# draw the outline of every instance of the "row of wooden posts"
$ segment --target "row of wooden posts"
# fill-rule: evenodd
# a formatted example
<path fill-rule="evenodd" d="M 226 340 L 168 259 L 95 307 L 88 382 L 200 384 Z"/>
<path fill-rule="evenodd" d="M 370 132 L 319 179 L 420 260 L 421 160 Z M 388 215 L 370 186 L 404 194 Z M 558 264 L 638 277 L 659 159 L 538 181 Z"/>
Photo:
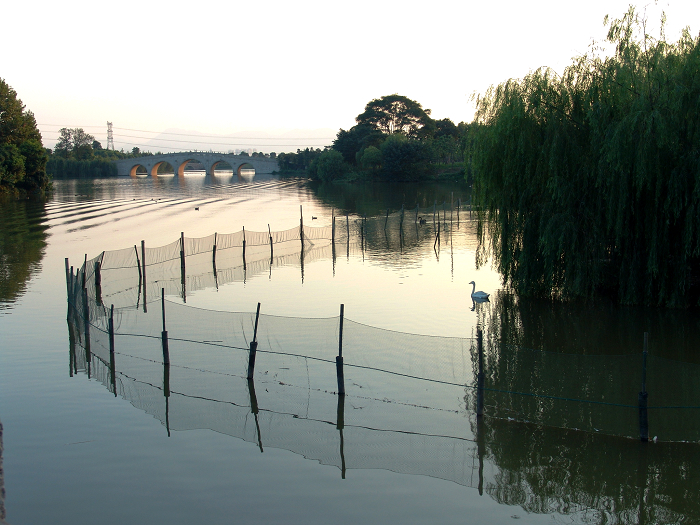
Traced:
<path fill-rule="evenodd" d="M 340 304 L 338 354 L 335 359 L 338 391 L 338 395 L 345 396 L 343 346 L 344 304 Z M 477 341 L 479 369 L 477 384 L 477 416 L 483 417 L 484 397 L 483 346 L 483 339 L 482 330 L 477 328 Z M 254 376 L 255 364 L 258 344 L 257 337 L 261 303 L 258 303 L 255 316 L 253 337 L 249 345 L 249 355 L 247 373 L 247 379 L 252 380 Z M 165 290 L 161 287 L 162 329 L 161 333 L 163 364 L 169 367 L 170 363 L 168 336 L 166 325 Z M 114 304 L 109 308 L 108 328 L 109 348 L 112 373 L 114 377 L 114 354 L 115 348 L 114 339 L 115 335 L 114 328 Z M 90 326 L 90 319 L 88 302 L 87 289 L 82 286 L 83 304 L 83 321 L 86 344 L 89 348 Z M 69 299 L 72 281 L 68 281 Z M 73 273 L 72 266 L 70 272 L 71 277 Z M 72 307 L 70 300 L 68 308 Z"/>
<path fill-rule="evenodd" d="M 347 470 L 344 449 L 344 418 L 345 394 L 343 370 L 342 341 L 344 310 L 344 305 L 341 304 L 339 348 L 336 360 L 336 367 L 338 383 L 338 394 L 336 428 L 339 432 L 339 445 L 341 477 L 345 479 Z M 260 310 L 260 304 L 258 302 L 253 339 L 250 344 L 247 380 L 251 412 L 254 417 L 257 435 L 257 445 L 263 453 L 263 441 L 258 417 L 259 411 L 258 403 L 253 379 L 257 346 L 257 328 Z M 163 394 L 165 401 L 165 419 L 164 423 L 169 437 L 171 435 L 169 416 L 170 382 L 170 359 L 168 343 L 168 333 L 166 327 L 164 289 L 161 289 L 162 323 L 163 377 Z M 485 434 L 482 416 L 483 412 L 483 372 L 480 367 L 480 377 L 478 403 L 480 410 L 478 414 L 476 440 L 479 459 L 479 494 L 483 494 L 483 480 L 485 449 Z M 114 328 L 114 309 L 113 305 L 109 308 L 108 326 L 110 362 L 109 360 L 110 382 L 114 396 L 117 397 L 115 357 Z M 84 303 L 82 312 L 84 324 L 86 358 L 89 362 L 91 358 L 90 343 L 90 330 L 89 310 L 87 306 L 87 290 L 83 288 L 82 292 Z M 483 367 L 483 347 L 480 346 L 480 366 Z M 69 302 L 69 312 L 75 305 Z"/>
<path fill-rule="evenodd" d="M 144 302 L 144 311 L 147 311 L 146 291 L 146 266 L 147 266 L 145 241 L 142 239 L 140 254 L 137 245 L 133 245 L 137 262 L 137 269 L 139 273 L 139 291 L 143 290 Z M 180 245 L 181 282 L 183 299 L 186 303 L 186 260 L 184 242 L 184 232 L 181 232 Z M 434 247 L 440 243 L 440 220 L 436 200 L 433 207 L 433 226 L 437 228 Z M 98 293 L 101 282 L 101 260 L 96 260 L 94 268 L 96 290 Z M 304 240 L 303 210 L 300 204 L 300 236 L 302 261 L 303 266 Z M 216 276 L 217 233 L 215 231 L 212 249 L 212 262 L 214 275 Z M 361 220 L 360 232 L 361 238 L 361 245 L 364 250 L 365 232 L 367 219 L 365 215 Z M 242 254 L 244 271 L 246 268 L 246 250 L 245 227 L 243 227 Z M 269 223 L 268 228 L 270 251 L 270 261 L 274 260 L 274 244 Z M 336 217 L 333 211 L 332 216 L 332 236 L 331 241 L 335 248 L 336 228 Z M 85 288 L 87 269 L 87 253 L 85 255 L 82 278 L 82 287 Z M 403 231 L 404 213 L 404 205 L 400 211 L 400 230 Z M 349 215 L 345 214 L 347 234 L 349 244 Z M 419 206 L 417 205 L 415 211 L 415 223 L 419 222 Z M 458 221 L 461 204 L 461 200 L 458 199 L 456 208 Z M 387 209 L 384 229 L 386 230 L 390 210 Z M 443 203 L 443 218 L 447 217 L 446 203 Z M 68 278 L 68 259 L 66 259 L 66 273 Z M 454 208 L 454 202 L 451 202 L 450 214 Z M 99 294 L 97 300 L 101 302 Z"/>

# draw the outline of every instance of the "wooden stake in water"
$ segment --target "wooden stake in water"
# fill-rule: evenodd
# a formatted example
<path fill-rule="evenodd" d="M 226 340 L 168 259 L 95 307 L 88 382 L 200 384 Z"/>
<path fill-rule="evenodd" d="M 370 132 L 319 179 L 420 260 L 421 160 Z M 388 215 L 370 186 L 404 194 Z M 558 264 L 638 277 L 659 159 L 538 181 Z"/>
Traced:
<path fill-rule="evenodd" d="M 477 394 L 477 416 L 482 418 L 484 409 L 484 383 L 485 378 L 483 370 L 483 336 L 481 328 L 477 328 L 477 338 L 478 360 Z"/>
<path fill-rule="evenodd" d="M 184 275 L 185 263 L 185 257 L 184 236 L 184 232 L 181 232 L 180 245 L 180 250 L 181 268 Z"/>
<path fill-rule="evenodd" d="M 344 378 L 343 364 L 342 347 L 343 330 L 344 312 L 344 304 L 340 304 L 340 311 L 339 338 L 339 346 L 338 355 L 336 358 L 336 369 L 337 375 L 338 393 L 341 397 L 345 395 Z"/>
<path fill-rule="evenodd" d="M 648 442 L 648 414 L 647 410 L 648 396 L 646 389 L 646 370 L 648 347 L 648 332 L 644 332 L 643 358 L 642 377 L 642 389 L 638 396 L 639 413 L 640 442 Z"/>
<path fill-rule="evenodd" d="M 186 281 L 185 258 L 184 235 L 184 232 L 181 232 L 180 246 L 181 246 L 180 254 L 181 262 L 181 280 L 182 294 L 183 302 L 186 302 Z"/>
<path fill-rule="evenodd" d="M 217 239 L 217 232 L 215 232 L 214 235 L 213 247 L 212 254 L 212 262 L 213 264 L 215 274 L 216 272 L 215 270 L 216 266 L 216 259 Z"/>
<path fill-rule="evenodd" d="M 245 272 L 246 266 L 246 245 L 245 232 L 245 228 L 243 225 L 242 231 L 243 237 L 242 244 L 242 248 L 243 266 Z"/>
<path fill-rule="evenodd" d="M 344 424 L 344 415 L 345 395 L 338 395 L 337 412 L 337 419 L 336 428 L 339 430 L 340 444 L 339 450 L 341 462 L 341 478 L 345 480 L 346 474 L 346 465 L 344 451 L 344 438 L 343 434 Z"/>
<path fill-rule="evenodd" d="M 360 222 L 361 243 L 361 250 L 364 251 L 364 217 L 361 217 Z"/>
<path fill-rule="evenodd" d="M 335 277 L 336 262 L 336 258 L 335 235 L 335 222 L 334 209 L 332 212 L 332 263 L 333 277 Z"/>
<path fill-rule="evenodd" d="M 264 452 L 262 443 L 261 434 L 258 415 L 259 413 L 257 398 L 255 391 L 254 382 L 252 379 L 248 379 L 248 383 L 251 411 L 254 416 L 258 441 L 258 446 L 261 453 Z"/>
<path fill-rule="evenodd" d="M 300 231 L 301 249 L 303 254 L 304 244 L 304 235 L 303 220 L 303 216 L 302 205 L 300 205 Z"/>
<path fill-rule="evenodd" d="M 143 286 L 144 308 L 144 313 L 147 313 L 147 301 L 146 278 L 146 269 L 145 246 L 145 241 L 143 240 L 141 241 L 142 261 Z"/>
<path fill-rule="evenodd" d="M 484 459 L 486 450 L 485 443 L 485 433 L 483 417 L 477 417 L 477 434 L 476 438 L 477 444 L 477 452 L 479 460 L 479 467 L 478 474 L 479 478 L 478 487 L 479 495 L 483 495 L 484 465 Z"/>
<path fill-rule="evenodd" d="M 162 341 L 163 361 L 166 366 L 170 364 L 169 350 L 168 337 L 168 333 L 166 329 L 165 303 L 164 294 L 164 288 L 161 288 L 161 294 L 162 316 Z"/>
<path fill-rule="evenodd" d="M 85 254 L 85 257 L 82 272 L 82 287 L 84 288 L 86 287 L 86 283 L 87 263 L 87 254 Z"/>
<path fill-rule="evenodd" d="M 335 240 L 335 220 L 334 209 L 332 209 L 332 244 L 334 248 Z"/>
<path fill-rule="evenodd" d="M 117 397 L 116 377 L 115 354 L 114 331 L 114 325 L 113 316 L 114 306 L 112 303 L 110 310 L 110 316 L 108 322 L 109 340 L 110 350 L 110 379 L 113 391 L 114 396 Z"/>
<path fill-rule="evenodd" d="M 66 279 L 67 293 L 67 297 L 69 305 L 69 307 L 71 302 L 70 283 L 70 274 L 69 259 L 65 257 L 65 273 Z"/>
<path fill-rule="evenodd" d="M 255 321 L 254 328 L 254 335 L 253 339 L 250 343 L 249 354 L 249 361 L 248 368 L 247 379 L 253 379 L 257 346 L 257 335 L 258 323 L 260 311 L 260 303 L 258 303 L 257 308 Z"/>
<path fill-rule="evenodd" d="M 114 322 L 113 318 L 114 306 L 112 303 L 110 310 L 110 314 L 108 322 L 109 346 L 109 350 L 112 355 L 115 351 L 114 330 Z"/>
<path fill-rule="evenodd" d="M 139 289 L 141 288 L 142 274 L 141 265 L 139 257 L 137 245 L 134 245 L 135 252 L 138 272 L 139 274 Z"/>
<path fill-rule="evenodd" d="M 113 393 L 115 397 L 117 396 L 116 379 L 115 354 L 114 329 L 114 322 L 113 317 L 114 305 L 111 305 L 110 311 L 110 315 L 108 321 L 109 348 L 110 356 L 110 382 L 112 387 Z"/>
<path fill-rule="evenodd" d="M 268 224 L 269 241 L 270 245 L 271 255 L 270 263 L 272 266 L 273 258 L 273 238 L 272 238 L 270 225 Z"/>
<path fill-rule="evenodd" d="M 105 252 L 103 250 L 102 255 L 102 256 L 99 260 L 95 261 L 94 274 L 95 272 L 95 283 L 96 287 L 102 286 L 101 285 L 101 263 L 102 257 L 103 257 Z"/>
<path fill-rule="evenodd" d="M 389 213 L 389 209 L 387 207 L 386 216 L 384 230 L 386 230 L 388 222 Z"/>

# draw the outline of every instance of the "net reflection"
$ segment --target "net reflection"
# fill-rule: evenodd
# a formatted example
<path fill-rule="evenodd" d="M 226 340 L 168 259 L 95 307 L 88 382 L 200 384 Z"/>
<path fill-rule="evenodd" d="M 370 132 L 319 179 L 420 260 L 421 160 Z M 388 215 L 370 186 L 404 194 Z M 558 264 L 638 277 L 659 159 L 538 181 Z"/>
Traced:
<path fill-rule="evenodd" d="M 692 522 L 700 518 L 698 500 L 685 496 L 699 491 L 700 448 L 691 443 L 642 444 L 634 440 L 516 420 L 501 414 L 502 407 L 494 400 L 493 383 L 487 383 L 486 416 L 477 419 L 474 412 L 475 352 L 471 339 L 423 337 L 381 330 L 347 321 L 343 336 L 346 361 L 346 396 L 336 395 L 334 352 L 337 345 L 338 318 L 302 319 L 265 316 L 260 319 L 260 346 L 255 379 L 246 379 L 248 346 L 252 338 L 254 314 L 206 311 L 168 302 L 169 364 L 164 364 L 160 313 L 154 303 L 147 313 L 131 309 L 116 316 L 114 343 L 110 342 L 106 307 L 89 306 L 87 328 L 79 300 L 75 302 L 68 319 L 71 374 L 86 374 L 102 383 L 111 394 L 120 396 L 161 422 L 167 432 L 207 428 L 254 444 L 261 453 L 270 447 L 288 450 L 325 465 L 334 465 L 342 478 L 352 476 L 352 469 L 383 469 L 399 473 L 434 477 L 472 488 L 503 504 L 520 506 L 528 512 L 565 515 L 573 523 L 623 523 Z M 403 363 L 382 362 L 381 348 L 402 347 L 405 358 Z M 498 357 L 488 350 L 486 368 L 491 378 Z M 209 340 L 198 336 L 198 331 L 209 334 Z"/>

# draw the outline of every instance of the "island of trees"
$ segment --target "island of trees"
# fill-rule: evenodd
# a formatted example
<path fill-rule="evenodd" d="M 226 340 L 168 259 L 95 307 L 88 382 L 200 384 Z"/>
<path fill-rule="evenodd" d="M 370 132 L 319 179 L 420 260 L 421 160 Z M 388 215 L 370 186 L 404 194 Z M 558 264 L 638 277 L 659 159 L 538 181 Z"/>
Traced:
<path fill-rule="evenodd" d="M 356 125 L 348 130 L 340 129 L 332 145 L 324 150 L 309 148 L 292 153 L 282 153 L 277 156 L 282 171 L 304 171 L 313 179 L 324 181 L 339 181 L 375 180 L 392 181 L 423 180 L 442 175 L 461 178 L 468 161 L 471 125 L 462 122 L 456 125 L 449 119 L 433 120 L 430 116 L 430 110 L 422 108 L 421 104 L 404 96 L 393 94 L 369 101 L 363 112 L 356 117 Z"/>

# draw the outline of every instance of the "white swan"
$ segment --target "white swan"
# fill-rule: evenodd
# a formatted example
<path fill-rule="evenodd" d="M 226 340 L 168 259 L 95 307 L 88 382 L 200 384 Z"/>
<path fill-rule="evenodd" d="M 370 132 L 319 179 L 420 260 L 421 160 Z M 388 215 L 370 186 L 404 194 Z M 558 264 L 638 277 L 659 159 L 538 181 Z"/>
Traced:
<path fill-rule="evenodd" d="M 473 288 L 472 289 L 471 298 L 475 301 L 477 302 L 482 301 L 488 301 L 489 295 L 491 295 L 482 291 L 475 291 L 475 283 L 476 282 L 472 281 L 468 284 L 472 284 Z"/>

